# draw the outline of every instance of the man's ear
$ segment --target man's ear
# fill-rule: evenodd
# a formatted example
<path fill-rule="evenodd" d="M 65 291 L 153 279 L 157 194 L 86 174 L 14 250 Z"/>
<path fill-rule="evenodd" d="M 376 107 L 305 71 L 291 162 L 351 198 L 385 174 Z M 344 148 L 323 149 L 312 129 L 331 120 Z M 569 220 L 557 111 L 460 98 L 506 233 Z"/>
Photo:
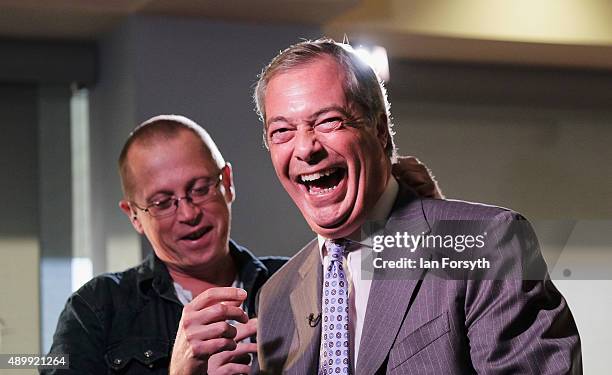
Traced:
<path fill-rule="evenodd" d="M 385 149 L 389 141 L 389 137 L 388 120 L 386 113 L 380 113 L 378 117 L 378 121 L 376 123 L 376 129 L 377 137 L 382 146 L 383 149 Z"/>
<path fill-rule="evenodd" d="M 136 212 L 133 210 L 131 206 L 127 200 L 120 200 L 119 205 L 120 209 L 127 215 L 130 220 L 130 221 L 134 228 L 139 234 L 143 234 L 143 230 L 142 225 L 138 217 Z"/>
<path fill-rule="evenodd" d="M 235 190 L 233 180 L 233 174 L 231 165 L 228 161 L 221 171 L 222 175 L 222 182 L 224 189 L 226 202 L 229 204 L 233 202 L 235 198 Z"/>

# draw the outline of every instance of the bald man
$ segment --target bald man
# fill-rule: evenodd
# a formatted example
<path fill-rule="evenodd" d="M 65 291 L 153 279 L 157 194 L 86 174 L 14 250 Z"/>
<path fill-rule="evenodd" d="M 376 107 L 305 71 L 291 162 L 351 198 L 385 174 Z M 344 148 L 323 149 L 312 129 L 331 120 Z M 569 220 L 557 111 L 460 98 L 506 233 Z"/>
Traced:
<path fill-rule="evenodd" d="M 256 324 L 254 317 L 255 295 L 261 286 L 286 260 L 281 257 L 256 258 L 252 253 L 229 238 L 231 223 L 231 205 L 235 197 L 231 165 L 225 162 L 219 150 L 206 131 L 192 121 L 182 116 L 157 116 L 143 123 L 132 132 L 124 146 L 119 159 L 119 169 L 124 195 L 119 205 L 137 232 L 146 236 L 154 251 L 138 266 L 119 273 L 104 274 L 94 278 L 70 297 L 60 317 L 50 354 L 69 353 L 70 369 L 61 373 L 88 374 L 127 373 L 184 374 L 249 373 L 249 354 L 257 350 L 248 338 L 255 334 Z"/>
<path fill-rule="evenodd" d="M 127 139 L 119 159 L 119 170 L 124 196 L 119 205 L 137 232 L 145 236 L 152 245 L 153 253 L 138 266 L 119 273 L 104 274 L 94 278 L 70 297 L 60 317 L 50 354 L 69 354 L 70 370 L 61 370 L 62 374 L 152 373 L 159 374 L 228 374 L 249 373 L 251 356 L 256 352 L 256 345 L 249 340 L 256 332 L 255 297 L 262 284 L 287 260 L 282 257 L 257 257 L 230 239 L 231 205 L 235 197 L 232 170 L 207 132 L 186 117 L 165 115 L 154 117 L 138 126 Z M 413 158 L 405 158 L 403 165 L 397 172 L 424 196 L 440 196 L 440 192 L 425 166 Z"/>

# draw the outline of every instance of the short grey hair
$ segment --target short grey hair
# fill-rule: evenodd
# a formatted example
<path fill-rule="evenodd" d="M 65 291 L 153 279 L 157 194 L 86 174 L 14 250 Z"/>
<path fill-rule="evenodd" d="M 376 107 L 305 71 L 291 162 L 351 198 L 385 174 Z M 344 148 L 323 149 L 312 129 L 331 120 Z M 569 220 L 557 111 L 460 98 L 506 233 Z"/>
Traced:
<path fill-rule="evenodd" d="M 254 91 L 253 97 L 258 115 L 264 126 L 264 141 L 267 147 L 266 130 L 265 123 L 266 119 L 265 106 L 264 102 L 267 86 L 271 79 L 277 75 L 305 65 L 326 56 L 331 57 L 341 68 L 344 72 L 344 91 L 348 101 L 357 105 L 362 109 L 370 122 L 376 124 L 379 120 L 380 114 L 384 115 L 387 121 L 387 129 L 388 141 L 384 151 L 393 163 L 396 158 L 396 149 L 393 139 L 394 131 L 386 89 L 382 81 L 371 66 L 362 59 L 349 44 L 339 43 L 327 37 L 313 41 L 307 40 L 293 45 L 282 51 L 265 67 L 260 75 Z"/>

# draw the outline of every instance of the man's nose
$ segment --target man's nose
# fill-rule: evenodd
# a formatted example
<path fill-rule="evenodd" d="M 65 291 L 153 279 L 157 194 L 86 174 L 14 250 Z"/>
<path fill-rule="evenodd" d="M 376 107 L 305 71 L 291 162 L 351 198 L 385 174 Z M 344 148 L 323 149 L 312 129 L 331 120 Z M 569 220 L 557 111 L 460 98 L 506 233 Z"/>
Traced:
<path fill-rule="evenodd" d="M 191 198 L 187 197 L 184 197 L 176 201 L 177 206 L 177 210 L 176 214 L 179 221 L 187 223 L 194 223 L 198 221 L 201 217 L 202 213 L 202 209 L 197 205 L 192 202 Z"/>
<path fill-rule="evenodd" d="M 294 155 L 297 159 L 310 164 L 315 164 L 322 158 L 323 148 L 316 135 L 314 129 L 301 129 L 297 131 L 295 141 Z"/>

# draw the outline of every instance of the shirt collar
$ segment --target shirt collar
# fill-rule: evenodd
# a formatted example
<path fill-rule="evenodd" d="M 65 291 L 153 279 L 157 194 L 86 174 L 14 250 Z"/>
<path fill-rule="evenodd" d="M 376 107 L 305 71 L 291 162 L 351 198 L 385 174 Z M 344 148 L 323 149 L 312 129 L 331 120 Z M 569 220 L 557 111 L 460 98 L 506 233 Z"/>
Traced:
<path fill-rule="evenodd" d="M 387 182 L 385 189 L 372 210 L 367 216 L 366 221 L 381 221 L 385 220 L 389 217 L 398 193 L 399 189 L 398 183 L 393 176 L 390 176 Z M 317 236 L 319 251 L 322 260 L 324 256 L 323 251 L 323 245 L 328 238 L 318 235 Z"/>
<path fill-rule="evenodd" d="M 141 292 L 145 295 L 151 287 L 162 297 L 178 302 L 173 283 L 166 266 L 153 252 L 147 256 L 139 270 L 138 285 Z M 237 277 L 243 288 L 250 290 L 254 284 L 266 279 L 268 272 L 267 267 L 248 250 L 230 239 L 229 242 L 229 251 L 236 265 Z"/>
<path fill-rule="evenodd" d="M 152 251 L 145 259 L 139 268 L 137 281 L 140 292 L 146 296 L 151 288 L 160 296 L 167 299 L 178 302 L 177 298 L 174 294 L 174 290 L 172 286 L 172 281 L 165 264 Z"/>

